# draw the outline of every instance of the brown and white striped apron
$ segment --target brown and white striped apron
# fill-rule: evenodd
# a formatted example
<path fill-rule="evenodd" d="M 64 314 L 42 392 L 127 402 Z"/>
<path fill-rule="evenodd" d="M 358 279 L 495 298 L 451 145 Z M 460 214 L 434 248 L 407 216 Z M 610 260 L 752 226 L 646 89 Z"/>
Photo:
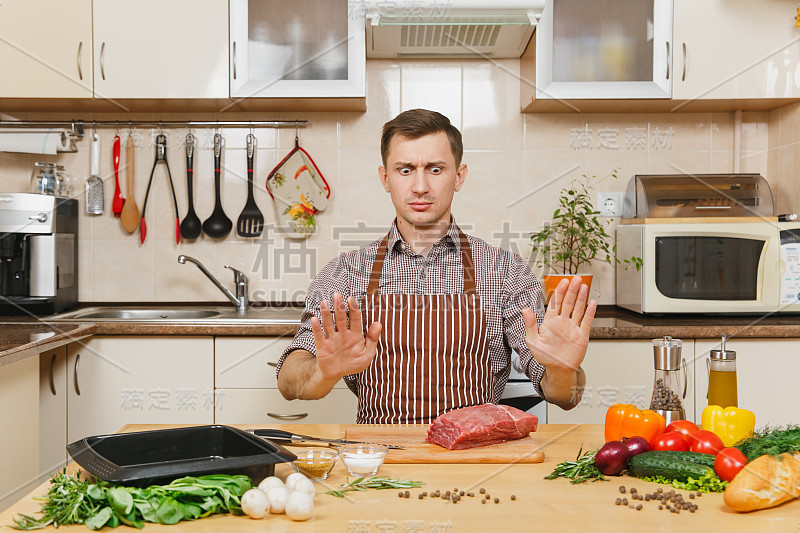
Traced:
<path fill-rule="evenodd" d="M 494 401 L 492 368 L 488 350 L 486 322 L 476 290 L 473 257 L 466 236 L 459 232 L 464 273 L 464 292 L 459 294 L 378 294 L 379 282 L 387 249 L 388 235 L 380 245 L 371 271 L 367 293 L 362 304 L 365 331 L 376 320 L 383 325 L 375 358 L 367 369 L 357 375 L 358 395 L 357 423 L 366 424 L 393 423 L 427 423 L 448 410 Z"/>

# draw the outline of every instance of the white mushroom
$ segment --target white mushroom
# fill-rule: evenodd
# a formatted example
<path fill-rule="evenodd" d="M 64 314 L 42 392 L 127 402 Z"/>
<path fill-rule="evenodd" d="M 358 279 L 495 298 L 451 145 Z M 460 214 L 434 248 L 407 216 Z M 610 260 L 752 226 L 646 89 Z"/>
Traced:
<path fill-rule="evenodd" d="M 313 498 L 307 493 L 299 491 L 294 491 L 289 494 L 286 502 L 285 511 L 287 515 L 291 520 L 300 521 L 308 520 L 311 516 L 313 512 L 314 502 Z"/>
<path fill-rule="evenodd" d="M 270 511 L 270 502 L 266 494 L 261 490 L 256 488 L 246 491 L 241 498 L 241 508 L 244 513 L 251 518 L 256 519 L 260 519 L 266 517 Z"/>
<path fill-rule="evenodd" d="M 309 495 L 313 499 L 316 493 L 314 483 L 307 478 L 303 476 L 302 478 L 298 478 L 289 492 L 303 492 Z"/>
<path fill-rule="evenodd" d="M 276 487 L 283 487 L 285 486 L 282 480 L 275 476 L 265 477 L 258 486 L 263 492 L 268 493 L 271 488 Z"/>
<path fill-rule="evenodd" d="M 288 490 L 283 485 L 271 488 L 266 492 L 270 502 L 271 513 L 280 514 L 284 513 L 286 504 L 289 494 Z"/>
<path fill-rule="evenodd" d="M 309 481 L 304 474 L 297 472 L 291 474 L 286 478 L 285 485 L 288 491 L 291 492 L 293 491 L 295 486 L 299 480 Z"/>

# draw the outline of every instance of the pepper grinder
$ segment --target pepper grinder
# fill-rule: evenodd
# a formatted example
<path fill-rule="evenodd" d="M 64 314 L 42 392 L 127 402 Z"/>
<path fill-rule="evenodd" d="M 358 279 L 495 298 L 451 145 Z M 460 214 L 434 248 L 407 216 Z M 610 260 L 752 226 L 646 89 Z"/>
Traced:
<path fill-rule="evenodd" d="M 708 400 L 708 405 L 718 405 L 724 408 L 729 406 L 738 407 L 738 398 L 736 364 L 736 352 L 725 348 L 726 342 L 726 334 L 722 334 L 721 346 L 719 350 L 711 350 L 707 365 L 709 373 Z"/>
<path fill-rule="evenodd" d="M 653 344 L 655 373 L 652 399 L 650 409 L 662 415 L 668 424 L 675 420 L 685 420 L 685 413 L 681 399 L 685 399 L 688 382 L 685 359 L 681 358 L 682 343 L 681 339 L 674 339 L 667 335 L 663 339 L 653 339 Z M 683 382 L 682 387 L 680 376 L 681 366 L 683 370 Z"/>

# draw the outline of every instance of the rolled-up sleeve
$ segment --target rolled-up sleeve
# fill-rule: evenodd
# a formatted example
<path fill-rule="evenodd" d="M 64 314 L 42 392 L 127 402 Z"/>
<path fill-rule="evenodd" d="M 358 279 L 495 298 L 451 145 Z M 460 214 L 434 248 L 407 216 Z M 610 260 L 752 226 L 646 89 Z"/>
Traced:
<path fill-rule="evenodd" d="M 535 313 L 538 325 L 541 325 L 545 310 L 542 287 L 539 281 L 524 260 L 516 254 L 512 254 L 512 260 L 503 284 L 503 297 L 508 300 L 503 308 L 503 326 L 505 339 L 508 344 L 520 357 L 520 362 L 525 373 L 530 379 L 538 394 L 544 398 L 540 383 L 544 373 L 545 367 L 534 358 L 526 343 L 526 330 L 522 310 L 527 307 L 531 307 Z"/>

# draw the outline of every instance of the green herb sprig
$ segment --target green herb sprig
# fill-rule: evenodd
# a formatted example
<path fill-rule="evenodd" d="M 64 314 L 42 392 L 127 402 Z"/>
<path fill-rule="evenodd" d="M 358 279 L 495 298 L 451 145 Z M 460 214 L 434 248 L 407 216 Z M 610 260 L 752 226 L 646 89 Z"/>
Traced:
<path fill-rule="evenodd" d="M 782 426 L 772 428 L 768 426 L 760 430 L 756 431 L 750 436 L 738 442 L 733 446 L 737 448 L 751 461 L 762 455 L 771 455 L 779 458 L 781 453 L 795 453 L 800 451 L 800 426 L 795 425 Z"/>
<path fill-rule="evenodd" d="M 81 473 L 69 475 L 63 471 L 53 475 L 47 496 L 39 499 L 44 501 L 39 518 L 21 514 L 14 519 L 14 529 L 35 530 L 51 525 L 55 527 L 73 524 L 84 524 L 92 530 L 97 530 L 105 526 L 114 527 L 123 524 L 141 529 L 145 522 L 174 524 L 182 520 L 193 520 L 217 513 L 242 514 L 240 497 L 254 485 L 248 476 L 212 475 L 180 478 L 167 485 L 155 485 L 145 488 L 115 486 L 100 480 L 94 483 L 80 479 Z"/>
<path fill-rule="evenodd" d="M 417 488 L 425 484 L 424 482 L 418 481 L 394 479 L 384 476 L 377 476 L 368 478 L 363 476 L 349 482 L 341 485 L 339 490 L 326 491 L 325 493 L 336 497 L 343 498 L 345 493 L 353 491 L 365 491 L 368 489 L 375 489 L 379 490 L 390 489 L 398 489 Z"/>
<path fill-rule="evenodd" d="M 606 481 L 605 476 L 594 466 L 594 459 L 598 450 L 588 451 L 582 454 L 582 446 L 575 461 L 566 461 L 558 464 L 552 473 L 545 477 L 545 479 L 555 479 L 559 477 L 569 478 L 573 484 L 582 483 L 591 479 L 593 481 Z"/>

